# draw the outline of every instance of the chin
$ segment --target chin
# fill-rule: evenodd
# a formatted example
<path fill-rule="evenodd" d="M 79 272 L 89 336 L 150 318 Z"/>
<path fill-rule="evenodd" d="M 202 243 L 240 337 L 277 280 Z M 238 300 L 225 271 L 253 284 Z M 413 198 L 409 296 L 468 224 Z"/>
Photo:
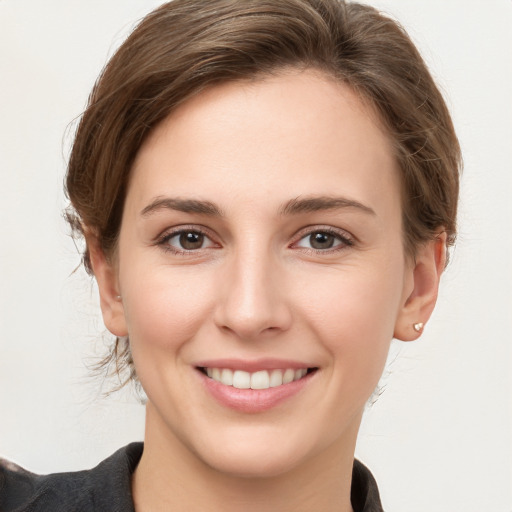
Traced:
<path fill-rule="evenodd" d="M 293 435 L 288 435 L 271 428 L 261 426 L 254 428 L 238 428 L 235 434 L 231 428 L 225 435 L 199 447 L 195 454 L 211 468 L 220 473 L 241 478 L 249 478 L 262 479 L 280 476 L 296 470 L 308 461 L 324 451 L 325 447 L 309 437 L 306 433 L 297 432 Z"/>
<path fill-rule="evenodd" d="M 299 464 L 299 459 L 296 454 L 278 453 L 267 450 L 262 450 L 258 448 L 257 450 L 231 451 L 219 457 L 214 457 L 208 456 L 206 462 L 211 468 L 220 473 L 234 477 L 250 479 L 261 479 L 277 477 L 290 472 L 296 468 Z"/>

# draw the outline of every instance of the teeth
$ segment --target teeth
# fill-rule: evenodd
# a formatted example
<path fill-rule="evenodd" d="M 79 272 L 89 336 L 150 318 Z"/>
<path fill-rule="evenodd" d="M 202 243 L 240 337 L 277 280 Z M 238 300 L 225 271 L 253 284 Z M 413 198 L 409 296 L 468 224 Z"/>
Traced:
<path fill-rule="evenodd" d="M 270 387 L 275 387 L 279 386 L 283 384 L 283 374 L 282 370 L 273 370 L 270 375 L 270 379 L 269 384 Z"/>
<path fill-rule="evenodd" d="M 286 369 L 283 375 L 283 384 L 285 384 L 289 383 L 293 381 L 295 377 L 295 371 L 292 369 Z"/>
<path fill-rule="evenodd" d="M 251 386 L 251 377 L 250 373 L 244 371 L 236 370 L 233 375 L 233 387 L 240 389 L 249 389 Z"/>
<path fill-rule="evenodd" d="M 307 368 L 297 369 L 284 369 L 286 370 L 277 369 L 269 371 L 263 370 L 252 373 L 240 370 L 233 370 L 225 368 L 206 368 L 206 374 L 214 380 L 228 386 L 232 386 L 239 389 L 267 389 L 271 387 L 276 387 L 303 378 L 307 373 Z"/>
<path fill-rule="evenodd" d="M 270 380 L 268 371 L 263 370 L 256 372 L 251 375 L 251 389 L 268 389 L 270 386 Z"/>
<path fill-rule="evenodd" d="M 221 373 L 221 377 L 220 382 L 225 385 L 229 385 L 227 386 L 233 385 L 233 371 L 229 369 L 223 369 Z"/>

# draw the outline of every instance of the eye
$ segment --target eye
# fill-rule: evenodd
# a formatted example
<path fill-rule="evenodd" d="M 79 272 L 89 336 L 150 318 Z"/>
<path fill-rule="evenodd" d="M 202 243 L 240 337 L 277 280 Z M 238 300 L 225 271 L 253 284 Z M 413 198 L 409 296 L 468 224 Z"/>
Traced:
<path fill-rule="evenodd" d="M 177 232 L 171 233 L 163 237 L 160 242 L 166 249 L 173 250 L 177 252 L 193 251 L 216 246 L 213 241 L 205 234 L 200 231 L 194 230 L 182 230 Z"/>
<path fill-rule="evenodd" d="M 344 247 L 353 245 L 352 240 L 338 233 L 327 230 L 317 230 L 307 234 L 307 235 L 303 237 L 296 243 L 296 247 L 300 247 L 310 249 L 317 251 L 324 251 L 340 249 Z"/>

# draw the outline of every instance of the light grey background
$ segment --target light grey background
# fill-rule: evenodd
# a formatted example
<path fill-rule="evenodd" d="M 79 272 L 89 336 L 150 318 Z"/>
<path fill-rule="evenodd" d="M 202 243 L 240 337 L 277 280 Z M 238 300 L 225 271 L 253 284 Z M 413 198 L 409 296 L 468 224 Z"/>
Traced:
<path fill-rule="evenodd" d="M 385 393 L 366 413 L 356 454 L 371 467 L 379 483 L 385 508 L 393 512 L 510 512 L 512 508 L 511 340 L 512 302 L 512 0 L 379 0 L 371 3 L 399 19 L 419 46 L 447 98 L 463 148 L 465 163 L 462 190 L 459 240 L 443 282 L 438 306 L 421 339 L 413 344 L 393 343 L 388 370 L 384 377 Z M 158 0 L 0 0 L 0 454 L 40 473 L 89 468 L 124 444 L 143 438 L 143 407 L 127 392 L 102 400 L 101 382 L 88 378 L 87 367 L 108 343 L 99 313 L 95 286 L 82 270 L 72 273 L 79 260 L 60 213 L 65 203 L 61 185 L 70 142 L 68 124 L 80 113 L 99 70 L 141 16 L 159 4 Z"/>

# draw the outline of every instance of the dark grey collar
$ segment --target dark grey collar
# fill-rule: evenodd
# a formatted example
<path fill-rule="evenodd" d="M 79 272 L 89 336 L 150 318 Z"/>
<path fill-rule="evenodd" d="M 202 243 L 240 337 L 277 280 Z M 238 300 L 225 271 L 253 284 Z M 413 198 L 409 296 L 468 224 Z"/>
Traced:
<path fill-rule="evenodd" d="M 132 443 L 120 449 L 93 469 L 83 471 L 45 475 L 36 475 L 0 458 L 0 511 L 8 512 L 135 512 L 131 492 L 131 477 L 143 453 L 143 443 Z M 354 460 L 351 494 L 351 501 L 355 512 L 383 512 L 377 485 L 370 471 L 360 461 Z"/>

